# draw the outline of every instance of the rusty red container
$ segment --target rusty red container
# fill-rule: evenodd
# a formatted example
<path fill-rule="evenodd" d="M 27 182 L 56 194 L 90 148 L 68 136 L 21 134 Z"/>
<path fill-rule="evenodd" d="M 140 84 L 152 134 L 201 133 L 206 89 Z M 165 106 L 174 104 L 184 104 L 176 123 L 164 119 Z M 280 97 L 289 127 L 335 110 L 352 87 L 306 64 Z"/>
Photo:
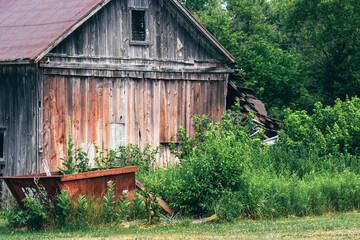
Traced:
<path fill-rule="evenodd" d="M 84 195 L 91 198 L 92 196 L 102 198 L 105 193 L 106 193 L 109 181 L 113 181 L 115 184 L 115 197 L 118 198 L 122 195 L 129 193 L 128 198 L 133 198 L 136 190 L 135 179 L 135 172 L 137 171 L 137 167 L 124 167 L 101 171 L 95 171 L 84 173 L 65 175 L 61 175 L 60 172 L 52 172 L 52 176 L 46 176 L 42 173 L 38 174 L 25 175 L 12 177 L 1 177 L 6 183 L 19 205 L 23 207 L 22 200 L 26 197 L 33 197 L 36 193 L 38 189 L 35 184 L 35 180 L 36 178 L 38 187 L 43 188 L 48 194 L 51 199 L 56 201 L 56 197 L 63 189 L 67 190 L 69 194 L 76 196 L 80 195 Z"/>

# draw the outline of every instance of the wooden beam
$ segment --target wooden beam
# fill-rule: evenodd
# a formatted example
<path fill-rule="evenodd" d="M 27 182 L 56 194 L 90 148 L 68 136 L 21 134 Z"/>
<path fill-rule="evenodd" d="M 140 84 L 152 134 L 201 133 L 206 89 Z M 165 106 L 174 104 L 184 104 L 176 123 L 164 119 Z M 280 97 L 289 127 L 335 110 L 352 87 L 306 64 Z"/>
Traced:
<path fill-rule="evenodd" d="M 176 66 L 159 66 L 139 65 L 135 65 L 131 66 L 114 64 L 84 63 L 79 63 L 57 62 L 48 62 L 46 63 L 40 64 L 40 67 L 45 68 L 65 69 L 88 70 L 95 70 L 118 71 L 127 71 L 146 72 L 150 72 L 173 73 L 230 73 L 234 71 L 229 68 L 204 67 L 198 67 Z"/>

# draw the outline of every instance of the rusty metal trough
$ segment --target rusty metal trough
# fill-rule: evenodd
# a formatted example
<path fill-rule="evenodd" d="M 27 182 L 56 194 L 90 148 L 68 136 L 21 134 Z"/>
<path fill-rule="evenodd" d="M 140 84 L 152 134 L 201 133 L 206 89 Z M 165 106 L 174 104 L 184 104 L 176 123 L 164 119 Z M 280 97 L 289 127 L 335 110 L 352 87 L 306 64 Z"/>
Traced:
<path fill-rule="evenodd" d="M 22 207 L 24 207 L 22 201 L 25 197 L 33 197 L 36 193 L 38 188 L 39 187 L 45 190 L 51 199 L 56 200 L 56 196 L 64 189 L 68 191 L 70 194 L 75 196 L 82 195 L 98 197 L 102 197 L 107 191 L 107 182 L 111 180 L 115 183 L 115 197 L 118 198 L 122 195 L 129 193 L 128 198 L 133 198 L 136 190 L 135 179 L 135 172 L 137 171 L 137 167 L 125 167 L 123 168 L 119 168 L 102 171 L 95 171 L 91 172 L 67 175 L 61 175 L 60 172 L 52 172 L 52 176 L 45 176 L 46 173 L 26 175 L 11 177 L 1 177 L 6 183 L 18 203 Z M 36 185 L 35 180 L 36 179 L 38 187 Z"/>

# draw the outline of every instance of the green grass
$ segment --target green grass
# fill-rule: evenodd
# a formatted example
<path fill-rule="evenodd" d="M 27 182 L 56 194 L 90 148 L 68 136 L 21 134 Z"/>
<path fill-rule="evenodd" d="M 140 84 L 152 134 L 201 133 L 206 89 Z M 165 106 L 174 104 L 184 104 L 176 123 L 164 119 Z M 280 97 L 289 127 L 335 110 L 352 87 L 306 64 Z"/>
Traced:
<path fill-rule="evenodd" d="M 84 231 L 71 231 L 63 230 L 35 232 L 26 232 L 19 230 L 12 231 L 7 228 L 4 220 L 0 220 L 0 239 L 83 239 L 206 239 L 256 239 L 260 238 L 273 239 L 356 239 L 360 239 L 360 213 L 349 213 L 347 214 L 337 214 L 326 216 L 305 217 L 303 218 L 294 217 L 274 220 L 262 220 L 256 221 L 248 220 L 231 223 L 204 223 L 196 224 L 189 220 L 178 220 L 171 222 L 163 222 L 157 225 L 149 227 L 141 223 L 132 223 L 129 225 L 125 225 L 109 227 L 104 227 L 101 229 L 91 229 Z"/>

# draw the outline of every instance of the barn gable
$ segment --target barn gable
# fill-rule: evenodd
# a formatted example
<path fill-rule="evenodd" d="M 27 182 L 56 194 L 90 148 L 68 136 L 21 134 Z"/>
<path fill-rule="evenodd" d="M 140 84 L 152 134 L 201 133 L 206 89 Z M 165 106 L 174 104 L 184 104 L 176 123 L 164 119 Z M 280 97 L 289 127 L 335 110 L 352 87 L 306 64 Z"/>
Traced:
<path fill-rule="evenodd" d="M 146 59 L 177 60 L 214 61 L 225 62 L 230 60 L 220 51 L 218 45 L 215 46 L 205 34 L 198 29 L 193 21 L 189 20 L 183 11 L 179 11 L 178 7 L 173 1 L 153 0 L 144 0 L 140 1 L 130 0 L 126 1 L 115 0 L 111 1 L 62 42 L 51 51 L 51 53 L 69 56 L 100 57 L 141 58 Z M 132 38 L 134 37 L 144 37 L 140 41 Z M 141 27 L 136 33 L 136 27 Z M 141 35 L 136 36 L 132 36 L 137 33 Z"/>
<path fill-rule="evenodd" d="M 65 1 L 49 0 L 45 1 L 39 0 L 31 0 L 33 1 L 21 0 L 14 1 L 8 0 L 1 1 L 0 16 L 0 62 L 29 61 L 27 60 L 38 62 L 50 51 L 60 43 L 74 31 L 84 24 L 95 14 L 110 2 L 120 8 L 108 8 L 109 11 L 104 11 L 107 15 L 102 23 L 114 24 L 113 28 L 109 26 L 105 27 L 99 25 L 97 29 L 89 29 L 91 35 L 96 37 L 100 35 L 104 36 L 104 41 L 107 35 L 107 41 L 121 36 L 121 31 L 130 27 L 127 15 L 136 18 L 136 10 L 132 15 L 128 8 L 137 9 L 137 13 L 141 15 L 141 11 L 145 9 L 148 34 L 147 43 L 152 46 L 159 46 L 152 51 L 158 50 L 157 55 L 162 56 L 158 53 L 166 46 L 162 41 L 166 39 L 151 38 L 152 34 L 155 35 L 151 30 L 162 31 L 167 35 L 172 30 L 169 21 L 174 21 L 174 26 L 179 31 L 186 26 L 190 24 L 198 31 L 195 34 L 203 35 L 206 39 L 207 43 L 230 62 L 234 62 L 234 58 L 216 40 L 186 9 L 178 0 L 130 0 L 126 1 L 114 0 L 77 0 Z M 163 6 L 169 6 L 168 10 L 171 10 L 178 18 L 159 18 L 159 12 L 152 11 L 163 11 Z M 170 36 L 175 43 L 179 37 L 181 46 L 181 41 L 184 36 Z M 106 34 L 106 29 L 115 30 L 115 34 L 111 36 Z M 155 27 L 157 25 L 163 25 L 163 19 L 167 25 L 165 28 Z M 80 46 L 76 46 L 76 51 L 85 52 Z M 115 21 L 119 19 L 119 23 L 110 21 L 113 15 Z M 176 24 L 178 20 L 181 20 L 180 24 Z M 123 29 L 116 31 L 121 26 Z M 155 32 L 158 37 L 160 32 Z M 116 55 L 120 52 L 113 51 Z M 119 14 L 124 14 L 120 18 Z M 111 13 L 112 9 L 116 11 Z"/>

